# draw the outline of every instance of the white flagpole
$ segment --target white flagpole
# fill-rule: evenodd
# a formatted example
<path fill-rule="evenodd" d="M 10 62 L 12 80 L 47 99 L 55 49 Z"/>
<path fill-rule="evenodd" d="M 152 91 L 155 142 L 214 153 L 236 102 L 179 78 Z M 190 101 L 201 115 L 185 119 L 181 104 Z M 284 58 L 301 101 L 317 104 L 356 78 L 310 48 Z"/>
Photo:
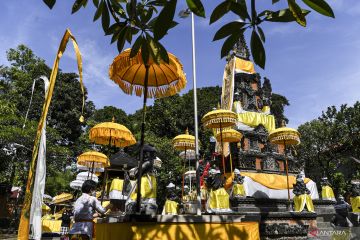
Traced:
<path fill-rule="evenodd" d="M 196 178 L 197 186 L 196 184 L 197 196 L 197 200 L 198 204 L 197 211 L 197 215 L 201 215 L 201 205 L 200 186 L 199 165 L 199 156 L 198 135 L 198 121 L 197 100 L 197 94 L 196 73 L 196 59 L 195 38 L 195 31 L 194 20 L 194 16 L 193 12 L 191 12 L 191 16 L 192 36 L 192 59 L 193 81 L 193 91 L 194 109 L 195 139 L 195 150 L 196 172 Z"/>
<path fill-rule="evenodd" d="M 33 192 L 31 208 L 30 215 L 30 232 L 32 236 L 32 239 L 39 240 L 41 239 L 42 231 L 42 223 L 41 219 L 42 215 L 42 208 L 44 192 L 45 188 L 46 168 L 46 120 L 42 130 L 40 141 L 35 177 Z M 48 78 L 44 76 L 40 77 L 44 82 L 45 92 L 45 99 L 48 92 L 49 82 Z"/>

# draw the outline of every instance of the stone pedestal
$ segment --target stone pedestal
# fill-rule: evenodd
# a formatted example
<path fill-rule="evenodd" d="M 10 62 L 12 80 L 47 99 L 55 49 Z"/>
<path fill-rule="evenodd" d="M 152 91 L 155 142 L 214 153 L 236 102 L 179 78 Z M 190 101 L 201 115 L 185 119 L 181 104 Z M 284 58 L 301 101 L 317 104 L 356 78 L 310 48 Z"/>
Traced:
<path fill-rule="evenodd" d="M 259 214 L 261 219 L 260 222 L 260 231 L 261 239 L 305 239 L 312 238 L 317 239 L 316 236 L 320 231 L 329 232 L 334 230 L 331 224 L 335 214 L 335 210 L 333 204 L 336 202 L 324 200 L 313 200 L 316 213 L 305 212 L 305 211 L 300 213 L 294 212 L 287 212 L 287 200 L 271 199 L 264 199 L 244 198 L 246 199 L 232 200 L 231 201 L 232 210 L 240 214 Z M 293 207 L 293 202 L 290 203 Z"/>

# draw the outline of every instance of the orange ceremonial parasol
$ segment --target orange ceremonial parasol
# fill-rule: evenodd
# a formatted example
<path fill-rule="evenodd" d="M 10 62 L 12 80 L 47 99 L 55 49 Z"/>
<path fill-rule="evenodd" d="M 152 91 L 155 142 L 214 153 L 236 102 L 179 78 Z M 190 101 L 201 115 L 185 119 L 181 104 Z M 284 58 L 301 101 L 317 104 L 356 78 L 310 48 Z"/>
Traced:
<path fill-rule="evenodd" d="M 290 190 L 289 186 L 288 167 L 288 160 L 286 156 L 286 146 L 289 145 L 296 145 L 300 144 L 300 135 L 298 131 L 296 129 L 285 127 L 285 123 L 283 120 L 282 127 L 278 128 L 274 130 L 269 133 L 269 141 L 274 144 L 280 145 L 284 145 L 284 150 L 285 162 L 287 179 L 288 199 L 288 210 L 290 210 Z"/>
<path fill-rule="evenodd" d="M 230 127 L 235 125 L 237 120 L 237 114 L 234 112 L 229 110 L 221 109 L 218 109 L 211 111 L 204 115 L 202 119 L 202 122 L 205 127 L 212 129 L 220 129 L 220 139 L 222 150 L 222 156 L 223 172 L 225 175 L 225 165 L 223 139 L 222 129 L 226 127 Z"/>
<path fill-rule="evenodd" d="M 226 129 L 216 135 L 216 140 L 219 142 L 221 142 L 221 138 L 223 142 L 229 142 L 227 143 L 236 142 L 240 142 L 241 138 L 242 138 L 242 134 L 239 132 L 233 129 Z M 232 158 L 230 154 L 230 164 L 231 172 L 233 171 L 232 166 Z M 224 153 L 223 154 L 224 156 Z"/>
<path fill-rule="evenodd" d="M 182 198 L 184 194 L 185 170 L 185 167 L 187 150 L 194 150 L 195 148 L 195 136 L 189 134 L 188 129 L 186 129 L 185 134 L 181 134 L 177 136 L 173 139 L 173 145 L 176 150 L 184 150 L 185 153 L 184 160 L 183 174 L 182 181 Z"/>
<path fill-rule="evenodd" d="M 177 93 L 186 86 L 186 78 L 183 71 L 183 67 L 179 60 L 172 54 L 168 52 L 169 62 L 167 63 L 161 60 L 157 64 L 151 56 L 147 62 L 143 62 L 141 50 L 133 57 L 130 58 L 131 49 L 127 49 L 115 57 L 109 69 L 109 73 L 110 79 L 114 81 L 125 93 L 131 95 L 134 91 L 137 96 L 144 96 L 142 118 L 141 132 L 140 149 L 140 158 L 138 172 L 139 172 L 137 182 L 137 203 L 136 208 L 137 212 L 140 212 L 140 200 L 141 196 L 140 191 L 141 187 L 142 165 L 143 160 L 144 138 L 145 127 L 146 103 L 148 97 L 152 98 L 153 97 L 159 98 L 173 95 Z"/>

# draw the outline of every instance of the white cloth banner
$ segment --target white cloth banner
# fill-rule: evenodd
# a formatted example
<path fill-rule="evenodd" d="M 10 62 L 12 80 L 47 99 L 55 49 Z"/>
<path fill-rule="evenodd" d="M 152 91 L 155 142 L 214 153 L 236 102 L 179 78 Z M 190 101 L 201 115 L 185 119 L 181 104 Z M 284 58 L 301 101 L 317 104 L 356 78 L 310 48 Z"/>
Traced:
<path fill-rule="evenodd" d="M 244 181 L 244 185 L 243 183 L 246 193 L 246 195 L 251 197 L 258 198 L 262 198 L 281 199 L 287 199 L 288 197 L 288 193 L 287 189 L 278 190 L 269 188 L 257 182 L 246 176 L 245 175 Z M 306 186 L 310 191 L 310 195 L 313 200 L 315 199 L 319 199 L 318 189 L 317 191 L 316 183 L 311 180 L 306 184 Z M 294 195 L 291 188 L 290 191 L 290 197 L 291 199 L 295 196 Z"/>
<path fill-rule="evenodd" d="M 33 239 L 41 239 L 42 229 L 42 224 L 41 220 L 42 214 L 42 207 L 44 191 L 45 187 L 46 169 L 46 131 L 44 126 L 41 137 L 38 156 L 37 163 L 35 179 L 33 191 L 33 195 L 32 200 L 30 216 L 30 224 L 32 236 Z"/>
<path fill-rule="evenodd" d="M 45 121 L 41 134 L 38 153 L 36 169 L 35 174 L 35 179 L 33 189 L 32 201 L 31 205 L 30 216 L 30 232 L 32 235 L 32 239 L 39 240 L 41 239 L 42 231 L 42 220 L 41 222 L 42 214 L 42 208 L 44 192 L 45 188 L 46 172 L 46 121 Z M 40 78 L 44 81 L 45 91 L 45 95 L 46 97 L 49 84 L 49 80 L 44 76 Z"/>

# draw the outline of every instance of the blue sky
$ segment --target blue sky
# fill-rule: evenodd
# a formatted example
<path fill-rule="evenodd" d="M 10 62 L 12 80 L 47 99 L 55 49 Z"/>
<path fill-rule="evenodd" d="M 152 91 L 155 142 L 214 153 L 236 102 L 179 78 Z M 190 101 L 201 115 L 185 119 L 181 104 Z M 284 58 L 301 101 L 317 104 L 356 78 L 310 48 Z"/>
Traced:
<path fill-rule="evenodd" d="M 307 27 L 303 28 L 294 23 L 287 24 L 279 23 L 265 23 L 262 27 L 266 35 L 266 43 L 267 61 L 265 70 L 257 69 L 262 77 L 266 76 L 272 81 L 273 92 L 285 95 L 289 100 L 291 105 L 286 108 L 286 114 L 290 121 L 289 126 L 295 127 L 319 116 L 326 107 L 331 105 L 352 104 L 360 98 L 360 20 L 360 0 L 327 0 L 333 8 L 337 19 L 331 19 L 315 13 L 310 13 Z M 77 40 L 83 56 L 84 72 L 84 82 L 89 92 L 89 97 L 95 104 L 99 108 L 106 105 L 112 105 L 124 109 L 127 113 L 132 113 L 141 107 L 142 99 L 124 94 L 108 77 L 108 68 L 117 53 L 116 45 L 110 45 L 110 37 L 104 35 L 100 22 L 92 22 L 94 9 L 90 0 L 88 7 L 80 10 L 77 14 L 71 16 L 71 7 L 74 0 L 58 1 L 53 10 L 49 10 L 41 0 L 14 0 L 12 1 L 0 1 L 0 8 L 3 12 L 0 16 L 0 64 L 8 65 L 5 51 L 20 44 L 24 44 L 30 47 L 36 55 L 46 60 L 47 64 L 51 66 L 61 38 L 66 28 L 70 28 Z M 236 19 L 235 15 L 229 15 L 220 22 L 209 26 L 208 19 L 196 18 L 197 69 L 198 87 L 221 85 L 225 61 L 220 59 L 220 51 L 222 42 L 211 42 L 212 38 L 217 29 L 223 24 Z M 168 50 L 178 56 L 183 64 L 188 80 L 188 85 L 184 92 L 192 88 L 191 32 L 190 19 L 178 19 L 179 26 L 169 32 L 162 42 Z M 60 63 L 60 68 L 66 71 L 77 72 L 76 63 L 71 45 L 70 44 Z M 218 1 L 210 1 L 205 6 L 208 18 Z M 179 10 L 185 6 L 185 1 L 180 1 Z M 263 6 L 259 5 L 259 10 L 272 5 Z M 269 0 L 260 2 L 272 2 Z"/>

